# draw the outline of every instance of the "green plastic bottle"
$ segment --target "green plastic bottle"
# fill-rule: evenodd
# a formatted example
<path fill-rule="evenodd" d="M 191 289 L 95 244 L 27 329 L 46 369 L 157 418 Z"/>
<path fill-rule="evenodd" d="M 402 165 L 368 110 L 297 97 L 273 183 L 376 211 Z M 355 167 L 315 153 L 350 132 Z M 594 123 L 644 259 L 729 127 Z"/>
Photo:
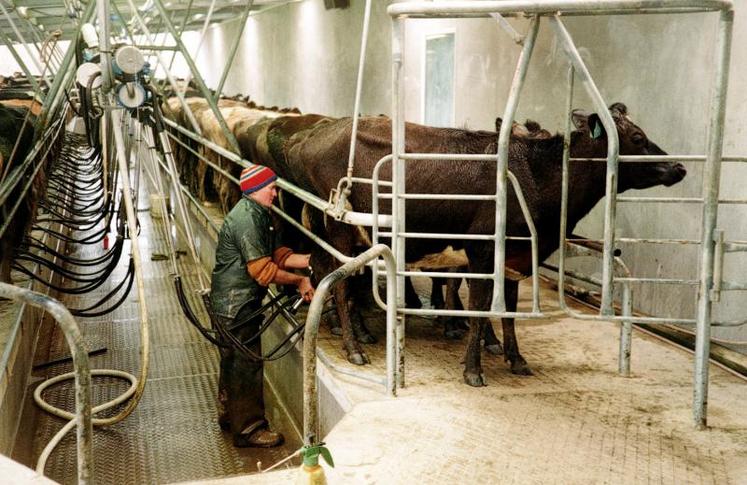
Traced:
<path fill-rule="evenodd" d="M 302 452 L 303 458 L 303 464 L 299 470 L 299 474 L 296 481 L 296 485 L 327 485 L 327 482 L 324 470 L 319 463 L 319 456 L 321 455 L 330 467 L 334 467 L 334 463 L 331 455 L 323 442 L 316 445 L 310 446 L 305 446 Z"/>

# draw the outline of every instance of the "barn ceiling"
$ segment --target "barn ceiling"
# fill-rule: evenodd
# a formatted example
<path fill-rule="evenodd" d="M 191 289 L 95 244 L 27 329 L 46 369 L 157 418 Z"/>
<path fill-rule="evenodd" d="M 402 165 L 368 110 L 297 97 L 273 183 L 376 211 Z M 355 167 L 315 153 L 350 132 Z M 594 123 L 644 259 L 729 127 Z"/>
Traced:
<path fill-rule="evenodd" d="M 67 14 L 75 6 L 84 7 L 90 0 L 0 0 L 0 4 L 6 9 L 25 41 L 42 40 L 50 33 L 60 29 L 63 34 L 62 38 L 70 39 L 76 28 L 76 21 Z M 184 24 L 184 30 L 200 30 L 213 2 L 214 6 L 211 23 L 218 23 L 237 18 L 247 6 L 248 0 L 173 0 L 161 0 L 173 24 L 179 29 Z M 152 0 L 133 0 L 140 14 L 148 23 L 149 30 L 153 33 L 166 31 L 165 27 Z M 123 22 L 131 22 L 132 16 L 127 0 L 110 0 L 112 21 L 112 30 L 122 29 Z M 298 0 L 255 0 L 252 7 L 252 15 L 259 12 Z M 18 41 L 10 23 L 0 9 L 0 29 L 14 41 Z M 4 42 L 0 38 L 0 46 Z"/>

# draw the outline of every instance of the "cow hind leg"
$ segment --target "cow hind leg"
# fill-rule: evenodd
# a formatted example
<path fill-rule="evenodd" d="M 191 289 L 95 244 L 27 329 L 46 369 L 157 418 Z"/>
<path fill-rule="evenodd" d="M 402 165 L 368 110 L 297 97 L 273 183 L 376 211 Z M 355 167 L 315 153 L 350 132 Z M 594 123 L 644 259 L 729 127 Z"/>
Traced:
<path fill-rule="evenodd" d="M 503 355 L 504 351 L 500 341 L 497 337 L 494 330 L 492 323 L 489 322 L 485 325 L 482 337 L 486 351 L 493 355 Z"/>
<path fill-rule="evenodd" d="M 365 297 L 371 292 L 371 274 L 367 274 L 355 276 L 348 279 L 349 296 L 348 300 L 349 310 L 353 332 L 358 342 L 368 344 L 375 343 L 377 340 L 368 329 L 365 323 L 361 310 L 362 306 L 369 300 Z"/>
<path fill-rule="evenodd" d="M 480 350 L 480 342 L 487 320 L 486 318 L 471 317 L 466 350 L 465 363 L 465 369 L 463 375 L 466 384 L 476 387 L 485 385 L 481 364 Z M 481 280 L 473 283 L 470 289 L 470 309 L 483 309 L 488 307 L 491 292 L 490 288 L 492 283 Z"/>
<path fill-rule="evenodd" d="M 446 291 L 445 308 L 460 311 L 464 309 L 459 293 L 462 281 L 462 278 L 450 278 L 446 280 Z M 462 339 L 469 329 L 468 320 L 463 317 L 453 316 L 447 318 L 445 322 L 445 334 L 446 338 L 455 340 Z"/>
<path fill-rule="evenodd" d="M 417 309 L 422 308 L 422 303 L 418 295 L 410 278 L 406 276 L 405 281 L 405 303 L 408 308 L 413 308 Z"/>
<path fill-rule="evenodd" d="M 351 323 L 349 308 L 347 304 L 341 304 L 338 302 L 345 302 L 347 291 L 347 281 L 340 281 L 336 286 L 334 290 L 335 298 L 338 303 L 337 308 L 338 318 L 341 323 L 343 346 L 347 355 L 348 361 L 356 365 L 363 365 L 370 362 L 365 352 L 362 350 L 355 337 L 352 324 L 346 325 L 345 322 Z"/>
<path fill-rule="evenodd" d="M 533 373 L 525 360 L 521 355 L 519 351 L 518 342 L 515 333 L 514 318 L 502 318 L 504 345 L 505 352 L 504 357 L 505 361 L 509 363 L 510 367 L 512 373 L 518 375 L 532 375 Z M 505 280 L 505 295 L 507 312 L 516 312 L 518 297 L 518 282 L 515 281 Z"/>

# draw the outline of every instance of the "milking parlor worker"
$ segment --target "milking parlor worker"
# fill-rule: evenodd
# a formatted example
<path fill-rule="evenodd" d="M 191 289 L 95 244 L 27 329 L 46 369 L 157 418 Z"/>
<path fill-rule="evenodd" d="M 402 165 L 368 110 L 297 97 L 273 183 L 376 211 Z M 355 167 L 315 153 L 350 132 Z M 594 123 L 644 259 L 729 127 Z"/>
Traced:
<path fill-rule="evenodd" d="M 243 321 L 260 307 L 269 284 L 295 285 L 305 301 L 310 301 L 314 293 L 314 289 L 308 277 L 292 273 L 286 270 L 308 268 L 310 255 L 293 253 L 291 249 L 276 244 L 274 230 L 269 210 L 277 196 L 276 175 L 269 167 L 253 165 L 241 171 L 240 186 L 243 196 L 225 218 L 219 234 L 211 287 L 211 302 L 214 315 L 225 325 Z M 221 349 L 221 359 L 219 385 L 219 400 L 223 407 L 219 422 L 222 428 L 231 432 L 236 447 L 272 447 L 283 443 L 283 437 L 280 433 L 271 431 L 264 416 L 262 359 L 252 359 L 230 347 Z M 263 320 L 261 315 L 233 333 L 244 342 L 256 334 Z M 249 347 L 253 354 L 261 356 L 260 338 Z"/>

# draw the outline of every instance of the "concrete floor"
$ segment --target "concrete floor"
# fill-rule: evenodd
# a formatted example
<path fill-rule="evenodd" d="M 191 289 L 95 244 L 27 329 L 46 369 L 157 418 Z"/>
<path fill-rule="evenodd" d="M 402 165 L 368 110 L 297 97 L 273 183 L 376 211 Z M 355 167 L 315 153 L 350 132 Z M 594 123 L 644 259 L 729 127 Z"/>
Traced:
<path fill-rule="evenodd" d="M 483 366 L 488 383 L 484 388 L 472 388 L 461 383 L 463 343 L 445 341 L 432 320 L 409 319 L 407 331 L 407 387 L 391 400 L 376 387 L 326 370 L 352 404 L 352 409 L 325 439 L 338 466 L 327 474 L 332 483 L 587 483 L 679 483 L 747 484 L 747 386 L 745 381 L 712 364 L 708 431 L 695 431 L 691 416 L 693 358 L 690 353 L 639 331 L 634 332 L 631 378 L 617 376 L 617 326 L 609 323 L 592 323 L 566 318 L 553 321 L 519 323 L 518 330 L 522 353 L 534 370 L 534 377 L 512 376 L 501 358 L 484 356 Z M 286 471 L 209 483 L 285 483 L 298 472 Z M 383 375 L 384 356 L 382 344 L 365 346 L 373 363 L 363 371 Z M 339 340 L 325 333 L 320 345 L 338 364 L 344 362 Z M 383 338 L 383 318 L 372 318 L 372 331 Z M 557 300 L 556 293 L 543 286 L 543 301 Z M 528 305 L 528 288 L 522 287 L 522 301 Z"/>

